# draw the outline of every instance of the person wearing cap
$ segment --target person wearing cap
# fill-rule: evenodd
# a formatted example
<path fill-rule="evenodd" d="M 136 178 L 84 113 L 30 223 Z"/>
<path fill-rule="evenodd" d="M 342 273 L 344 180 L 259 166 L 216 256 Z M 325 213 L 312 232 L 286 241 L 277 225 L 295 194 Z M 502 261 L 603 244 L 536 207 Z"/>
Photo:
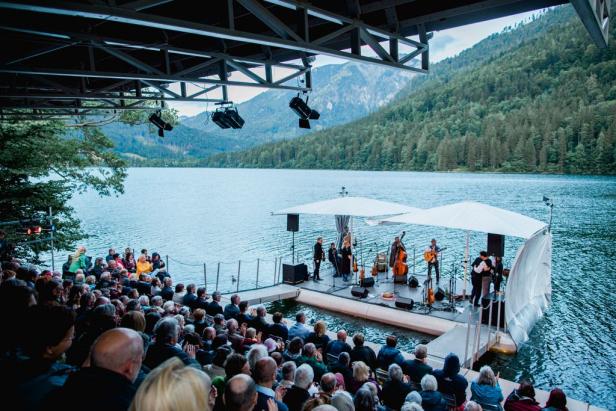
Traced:
<path fill-rule="evenodd" d="M 415 348 L 414 355 L 415 359 L 408 359 L 403 362 L 401 367 L 405 375 L 408 375 L 412 383 L 413 383 L 418 387 L 424 375 L 432 373 L 432 367 L 427 364 L 427 346 L 423 344 L 418 344 Z"/>

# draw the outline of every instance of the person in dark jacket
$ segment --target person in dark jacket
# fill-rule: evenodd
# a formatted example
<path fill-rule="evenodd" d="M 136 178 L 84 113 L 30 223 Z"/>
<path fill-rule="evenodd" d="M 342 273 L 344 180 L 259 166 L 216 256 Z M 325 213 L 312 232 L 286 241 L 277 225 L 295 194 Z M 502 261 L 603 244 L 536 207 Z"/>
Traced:
<path fill-rule="evenodd" d="M 309 334 L 305 341 L 306 343 L 310 342 L 315 344 L 316 348 L 322 350 L 326 347 L 330 340 L 329 336 L 327 334 L 327 327 L 325 321 L 317 321 L 314 326 L 314 331 Z"/>
<path fill-rule="evenodd" d="M 286 325 L 282 322 L 283 318 L 283 313 L 277 312 L 272 315 L 273 324 L 270 325 L 268 331 L 269 335 L 275 336 L 281 338 L 283 342 L 288 340 L 288 329 Z"/>
<path fill-rule="evenodd" d="M 519 385 L 519 387 L 512 392 L 507 398 L 504 405 L 504 411 L 540 411 L 541 409 L 540 405 L 535 399 L 535 391 L 532 383 L 526 380 L 522 380 Z"/>
<path fill-rule="evenodd" d="M 163 281 L 164 287 L 161 289 L 160 296 L 166 301 L 172 300 L 174 292 L 174 288 L 172 286 L 172 280 L 170 277 L 166 277 Z"/>
<path fill-rule="evenodd" d="M 182 300 L 182 305 L 187 306 L 193 309 L 195 303 L 197 299 L 197 297 L 195 293 L 196 289 L 196 285 L 192 283 L 187 286 L 186 293 Z"/>
<path fill-rule="evenodd" d="M 350 355 L 351 357 L 351 363 L 358 361 L 362 361 L 372 369 L 376 369 L 376 355 L 374 351 L 371 347 L 364 346 L 364 336 L 362 333 L 358 333 L 353 336 L 354 349 L 353 347 Z"/>
<path fill-rule="evenodd" d="M 215 291 L 212 295 L 212 300 L 208 305 L 206 309 L 206 313 L 211 316 L 213 317 L 217 314 L 223 314 L 223 308 L 220 304 L 221 298 L 221 294 L 219 291 Z"/>
<path fill-rule="evenodd" d="M 153 252 L 151 257 L 152 269 L 155 270 L 160 270 L 160 269 L 165 267 L 165 264 L 160 257 L 159 253 L 155 252 Z"/>
<path fill-rule="evenodd" d="M 230 303 L 225 306 L 223 313 L 226 320 L 228 320 L 232 318 L 237 319 L 238 316 L 240 312 L 239 305 L 241 301 L 240 296 L 237 294 L 233 294 L 230 299 Z"/>
<path fill-rule="evenodd" d="M 332 265 L 334 268 L 334 277 L 339 277 L 340 275 L 340 270 L 341 258 L 337 251 L 336 244 L 332 242 L 329 249 L 328 250 L 328 260 Z"/>
<path fill-rule="evenodd" d="M 413 389 L 409 384 L 404 382 L 404 376 L 401 367 L 396 364 L 391 364 L 388 369 L 389 379 L 384 384 L 382 388 L 381 398 L 383 399 L 383 404 L 390 409 L 399 410 L 405 401 L 406 395 Z"/>
<path fill-rule="evenodd" d="M 276 400 L 276 392 L 272 389 L 276 379 L 277 365 L 274 359 L 270 357 L 264 357 L 257 361 L 254 368 L 253 377 L 257 385 L 256 388 L 258 395 L 257 403 L 253 409 L 253 411 L 257 411 L 268 410 L 268 400 L 274 400 L 278 408 L 278 411 L 288 411 L 288 407 L 282 401 Z"/>
<path fill-rule="evenodd" d="M 253 319 L 253 316 L 248 313 L 248 301 L 241 301 L 238 306 L 240 310 L 240 312 L 237 317 L 237 322 L 241 325 L 244 323 L 248 325 L 250 325 Z"/>
<path fill-rule="evenodd" d="M 545 408 L 543 408 L 543 411 L 568 411 L 568 408 L 566 407 L 567 399 L 565 394 L 561 388 L 555 388 L 550 391 L 549 397 L 546 403 Z"/>
<path fill-rule="evenodd" d="M 158 322 L 154 329 L 155 339 L 155 343 L 151 345 L 148 349 L 146 357 L 144 361 L 145 365 L 151 369 L 155 368 L 166 360 L 172 357 L 177 357 L 187 365 L 192 365 L 201 368 L 195 358 L 196 354 L 196 348 L 190 344 L 186 346 L 187 353 L 177 346 L 180 328 L 177 320 L 173 317 L 165 317 Z"/>
<path fill-rule="evenodd" d="M 446 356 L 443 367 L 443 369 L 435 370 L 434 369 L 433 374 L 436 378 L 438 385 L 438 391 L 443 394 L 455 397 L 456 406 L 462 405 L 466 400 L 466 390 L 468 383 L 464 376 L 459 374 L 460 368 L 460 362 L 458 357 L 455 353 L 451 353 Z"/>
<path fill-rule="evenodd" d="M 322 245 L 323 240 L 322 237 L 318 237 L 313 249 L 313 258 L 314 268 L 313 279 L 317 281 L 321 281 L 320 274 L 320 263 L 324 260 L 325 256 L 324 251 Z"/>
<path fill-rule="evenodd" d="M 344 352 L 351 353 L 352 347 L 346 342 L 347 338 L 347 332 L 344 330 L 339 330 L 337 333 L 337 339 L 329 342 L 325 348 L 324 353 L 324 361 L 329 362 L 327 356 L 330 355 L 338 357 L 340 353 Z"/>
<path fill-rule="evenodd" d="M 418 344 L 415 348 L 414 355 L 414 359 L 405 360 L 401 366 L 405 375 L 408 375 L 412 383 L 418 387 L 424 375 L 432 373 L 432 367 L 427 364 L 427 346 L 423 344 Z"/>
<path fill-rule="evenodd" d="M 256 315 L 250 324 L 250 327 L 254 328 L 258 333 L 262 333 L 262 337 L 266 337 L 270 325 L 269 324 L 266 319 L 267 312 L 265 306 L 258 306 L 256 311 Z"/>
<path fill-rule="evenodd" d="M 427 374 L 421 379 L 421 389 L 420 393 L 422 400 L 421 405 L 424 411 L 447 411 L 447 406 L 442 394 L 437 390 L 438 386 L 436 378 L 433 375 Z"/>
<path fill-rule="evenodd" d="M 314 376 L 313 369 L 307 364 L 303 364 L 296 369 L 293 386 L 287 390 L 283 398 L 283 402 L 287 406 L 289 411 L 302 411 L 303 406 L 310 398 L 309 388 L 311 387 Z"/>
<path fill-rule="evenodd" d="M 387 370 L 391 364 L 395 363 L 400 365 L 404 362 L 404 358 L 401 353 L 399 349 L 396 348 L 397 342 L 397 337 L 393 335 L 389 335 L 386 339 L 386 346 L 380 348 L 377 358 L 378 367 L 384 370 Z"/>
<path fill-rule="evenodd" d="M 329 365 L 328 368 L 332 373 L 338 373 L 342 375 L 345 383 L 345 387 L 350 387 L 352 383 L 353 379 L 353 374 L 352 370 L 350 366 L 351 362 L 350 355 L 348 352 L 341 352 L 338 357 L 337 361 Z"/>
<path fill-rule="evenodd" d="M 64 386 L 47 404 L 49 409 L 60 409 L 70 411 L 83 409 L 86 403 L 88 410 L 101 411 L 126 411 L 129 407 L 136 392 L 136 388 L 133 383 L 137 378 L 142 364 L 143 350 L 143 341 L 141 337 L 136 331 L 125 328 L 115 328 L 104 333 L 98 338 L 92 348 L 90 356 L 90 365 L 69 376 Z"/>

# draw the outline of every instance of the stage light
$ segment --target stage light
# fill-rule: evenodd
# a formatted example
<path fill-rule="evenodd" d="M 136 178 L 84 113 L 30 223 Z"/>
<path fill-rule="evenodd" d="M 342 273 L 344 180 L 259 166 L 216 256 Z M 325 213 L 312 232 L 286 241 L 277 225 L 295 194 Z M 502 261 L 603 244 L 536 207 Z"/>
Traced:
<path fill-rule="evenodd" d="M 297 114 L 300 118 L 299 123 L 299 128 L 310 128 L 310 124 L 308 120 L 317 120 L 320 118 L 320 114 L 315 110 L 310 108 L 308 104 L 308 96 L 305 101 L 301 99 L 299 95 L 292 98 L 289 103 L 289 106 L 293 112 Z"/>
<path fill-rule="evenodd" d="M 160 116 L 160 112 L 157 112 L 150 115 L 149 120 L 152 124 L 158 128 L 158 133 L 159 137 L 164 137 L 164 131 L 172 131 L 173 127 L 170 123 L 165 122 Z"/>
<path fill-rule="evenodd" d="M 239 114 L 236 107 L 232 106 L 231 107 L 219 108 L 213 114 L 212 112 L 211 120 L 221 128 L 225 129 L 230 128 L 237 129 L 241 129 L 245 123 L 245 121 Z"/>

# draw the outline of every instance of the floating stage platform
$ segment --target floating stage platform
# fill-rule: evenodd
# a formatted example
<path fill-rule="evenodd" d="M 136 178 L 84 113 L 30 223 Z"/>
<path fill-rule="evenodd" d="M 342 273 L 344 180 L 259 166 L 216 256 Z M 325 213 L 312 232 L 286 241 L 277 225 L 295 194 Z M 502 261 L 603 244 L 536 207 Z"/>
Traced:
<path fill-rule="evenodd" d="M 509 336 L 502 332 L 497 333 L 493 327 L 482 326 L 478 336 L 474 325 L 467 334 L 469 315 L 473 324 L 477 319 L 478 313 L 466 302 L 460 302 L 455 312 L 435 310 L 427 312 L 422 310 L 412 311 L 396 308 L 394 301 L 383 301 L 380 296 L 382 292 L 395 290 L 398 296 L 421 300 L 422 289 L 413 289 L 403 284 L 395 284 L 389 279 L 380 277 L 375 286 L 369 288 L 369 296 L 363 300 L 351 295 L 351 284 L 343 286 L 341 279 L 336 279 L 338 284 L 334 289 L 330 278 L 319 282 L 310 281 L 295 285 L 281 284 L 245 291 L 238 292 L 242 300 L 248 301 L 251 306 L 269 302 L 294 299 L 300 303 L 313 306 L 333 312 L 431 335 L 437 337 L 428 344 L 428 363 L 435 368 L 441 368 L 446 355 L 452 352 L 456 353 L 464 367 L 461 372 L 469 382 L 466 396 L 470 397 L 470 382 L 476 378 L 478 373 L 468 368 L 474 355 L 475 360 L 489 350 L 515 353 L 515 345 Z M 569 411 L 600 411 L 604 409 L 568 397 L 567 404 Z M 499 383 L 505 397 L 517 387 L 517 383 L 500 378 Z M 547 391 L 536 389 L 536 398 L 542 405 L 546 402 L 549 395 Z M 364 343 L 378 352 L 381 345 L 368 341 Z M 478 344 L 466 343 L 467 336 L 480 340 Z M 225 304 L 233 293 L 222 295 Z M 404 358 L 414 358 L 411 353 L 403 352 Z M 336 339 L 336 332 L 328 331 L 330 338 Z M 288 326 L 294 325 L 293 319 L 287 318 Z M 351 336 L 347 341 L 352 344 Z M 417 276 L 421 282 L 424 278 Z"/>

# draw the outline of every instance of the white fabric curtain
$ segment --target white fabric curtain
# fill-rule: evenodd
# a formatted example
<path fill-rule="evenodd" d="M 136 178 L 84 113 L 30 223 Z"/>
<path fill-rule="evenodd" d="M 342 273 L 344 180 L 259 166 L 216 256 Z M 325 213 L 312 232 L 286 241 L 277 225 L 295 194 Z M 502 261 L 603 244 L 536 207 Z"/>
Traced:
<path fill-rule="evenodd" d="M 505 308 L 505 320 L 510 334 L 514 341 L 518 345 L 528 340 L 528 334 L 537 320 L 543 316 L 551 301 L 551 271 L 552 249 L 552 235 L 546 228 L 534 234 L 521 246 L 513 263 L 507 283 L 507 292 Z"/>
<path fill-rule="evenodd" d="M 344 235 L 349 232 L 350 228 L 349 225 L 350 219 L 350 215 L 336 215 L 335 217 L 337 233 L 338 233 L 338 238 L 337 247 L 339 251 L 342 247 L 342 244 Z"/>

